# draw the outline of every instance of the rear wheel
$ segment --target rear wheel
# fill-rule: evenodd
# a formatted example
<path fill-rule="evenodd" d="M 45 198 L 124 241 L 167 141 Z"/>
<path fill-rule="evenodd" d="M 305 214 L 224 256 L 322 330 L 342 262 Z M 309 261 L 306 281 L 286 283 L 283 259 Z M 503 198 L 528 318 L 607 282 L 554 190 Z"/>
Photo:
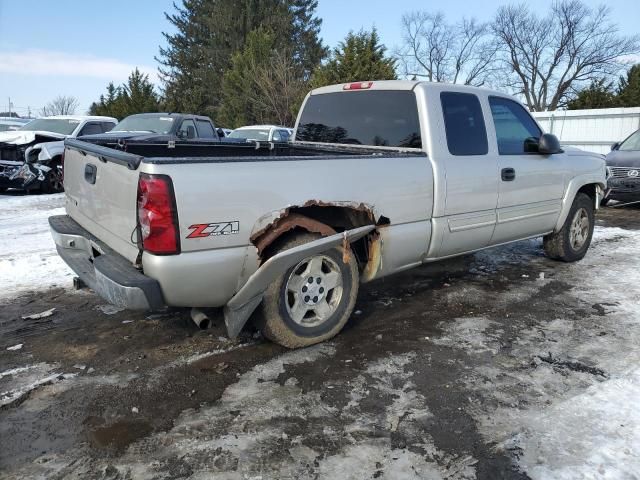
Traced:
<path fill-rule="evenodd" d="M 359 274 L 355 259 L 351 252 L 345 256 L 351 259 L 344 264 L 343 247 L 337 247 L 325 252 L 305 259 L 289 269 L 274 282 L 265 293 L 261 308 L 259 324 L 264 336 L 277 343 L 289 348 L 296 348 L 312 345 L 331 338 L 341 331 L 348 320 L 355 304 L 359 283 Z M 320 238 L 317 234 L 299 234 L 284 242 L 274 253 L 277 253 Z"/>
<path fill-rule="evenodd" d="M 64 191 L 63 183 L 63 179 L 62 166 L 60 162 L 54 161 L 49 165 L 51 169 L 46 175 L 42 183 L 41 188 L 42 192 L 46 194 L 59 193 Z"/>
<path fill-rule="evenodd" d="M 572 262 L 582 259 L 585 255 L 590 245 L 593 233 L 594 225 L 594 209 L 593 200 L 587 195 L 583 193 L 579 193 L 574 200 L 570 211 L 561 230 L 544 237 L 544 248 L 547 254 L 551 258 L 567 262 Z"/>

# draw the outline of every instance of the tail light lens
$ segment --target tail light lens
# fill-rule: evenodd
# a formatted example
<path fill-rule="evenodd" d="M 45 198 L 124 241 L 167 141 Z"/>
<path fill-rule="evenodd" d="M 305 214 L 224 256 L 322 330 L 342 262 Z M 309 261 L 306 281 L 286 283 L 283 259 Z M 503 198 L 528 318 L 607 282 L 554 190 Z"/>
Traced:
<path fill-rule="evenodd" d="M 144 250 L 154 254 L 163 255 L 178 254 L 180 249 L 178 220 L 173 187 L 170 177 L 163 175 L 156 175 L 141 173 L 138 184 L 138 221 L 141 241 Z"/>

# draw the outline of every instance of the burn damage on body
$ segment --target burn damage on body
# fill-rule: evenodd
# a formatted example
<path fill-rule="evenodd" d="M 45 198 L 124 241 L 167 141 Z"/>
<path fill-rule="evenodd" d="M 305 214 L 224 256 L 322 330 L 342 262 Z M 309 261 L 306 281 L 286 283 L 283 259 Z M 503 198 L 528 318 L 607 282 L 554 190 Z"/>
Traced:
<path fill-rule="evenodd" d="M 323 236 L 327 236 L 354 228 L 369 225 L 376 225 L 376 229 L 363 238 L 351 244 L 351 250 L 345 249 L 343 261 L 347 264 L 354 256 L 362 272 L 362 282 L 373 280 L 381 267 L 382 251 L 382 240 L 378 230 L 390 224 L 390 220 L 386 217 L 381 215 L 376 218 L 373 207 L 362 203 L 346 202 L 324 202 L 316 200 L 310 200 L 299 206 L 291 206 L 281 211 L 277 217 L 250 237 L 251 242 L 257 249 L 261 263 L 269 258 L 282 237 L 297 230 L 318 233 Z"/>

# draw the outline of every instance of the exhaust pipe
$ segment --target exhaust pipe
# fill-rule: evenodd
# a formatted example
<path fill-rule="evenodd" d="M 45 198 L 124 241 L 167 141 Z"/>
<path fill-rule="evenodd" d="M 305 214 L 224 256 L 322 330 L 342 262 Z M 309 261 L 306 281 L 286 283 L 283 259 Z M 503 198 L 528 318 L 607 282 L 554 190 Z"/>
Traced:
<path fill-rule="evenodd" d="M 193 321 L 198 327 L 199 329 L 204 330 L 208 329 L 212 326 L 212 322 L 208 315 L 202 311 L 196 308 L 192 308 L 190 314 Z"/>

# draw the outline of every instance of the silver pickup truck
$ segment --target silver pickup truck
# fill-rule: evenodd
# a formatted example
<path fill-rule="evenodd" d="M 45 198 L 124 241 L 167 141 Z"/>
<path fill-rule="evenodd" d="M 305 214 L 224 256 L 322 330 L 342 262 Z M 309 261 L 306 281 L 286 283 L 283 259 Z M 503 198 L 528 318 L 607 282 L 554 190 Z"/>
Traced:
<path fill-rule="evenodd" d="M 265 336 L 289 348 L 302 347 L 333 337 L 344 327 L 354 307 L 359 285 L 419 265 L 522 239 L 544 236 L 544 248 L 551 258 L 569 262 L 583 258 L 590 244 L 594 225 L 594 214 L 606 186 L 604 157 L 576 150 L 563 151 L 554 135 L 545 134 L 519 101 L 498 92 L 462 86 L 412 81 L 373 81 L 331 86 L 311 91 L 304 100 L 291 143 L 264 143 L 193 145 L 171 141 L 147 157 L 144 142 L 123 143 L 118 149 L 66 139 L 64 178 L 67 215 L 49 218 L 58 251 L 84 283 L 111 303 L 134 309 L 161 309 L 165 307 L 223 307 L 228 334 L 235 337 L 252 315 Z"/>

